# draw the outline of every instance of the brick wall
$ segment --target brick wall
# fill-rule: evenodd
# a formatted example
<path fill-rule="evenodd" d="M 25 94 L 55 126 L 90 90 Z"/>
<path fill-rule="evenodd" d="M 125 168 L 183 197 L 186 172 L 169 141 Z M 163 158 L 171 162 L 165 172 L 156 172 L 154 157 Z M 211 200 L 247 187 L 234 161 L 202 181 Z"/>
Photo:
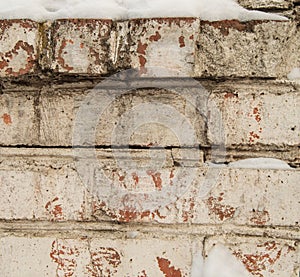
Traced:
<path fill-rule="evenodd" d="M 287 80 L 287 75 L 294 67 L 300 67 L 300 51 L 299 8 L 297 1 L 288 0 L 240 1 L 245 7 L 280 12 L 290 17 L 289 21 L 254 21 L 243 23 L 234 20 L 217 22 L 203 22 L 196 18 L 140 19 L 125 21 L 95 20 L 59 20 L 54 22 L 38 23 L 27 20 L 0 20 L 0 186 L 0 276 L 127 276 L 134 277 L 157 276 L 189 276 L 197 252 L 205 258 L 217 244 L 224 245 L 251 276 L 263 276 L 298 277 L 300 269 L 300 213 L 300 150 L 300 83 Z M 243 168 L 227 166 L 229 162 L 260 157 L 280 159 L 290 166 L 273 168 Z"/>

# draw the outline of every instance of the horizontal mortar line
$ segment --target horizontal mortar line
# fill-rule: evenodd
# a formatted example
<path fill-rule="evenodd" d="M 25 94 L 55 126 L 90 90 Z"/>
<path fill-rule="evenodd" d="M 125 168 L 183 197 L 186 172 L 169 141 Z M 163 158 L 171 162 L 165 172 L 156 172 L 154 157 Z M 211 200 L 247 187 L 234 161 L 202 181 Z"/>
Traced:
<path fill-rule="evenodd" d="M 254 10 L 261 11 L 269 13 L 279 13 L 293 11 L 295 4 L 290 4 L 289 7 L 267 7 L 253 8 L 250 7 L 246 9 L 250 10 Z"/>
<path fill-rule="evenodd" d="M 241 81 L 245 82 L 246 80 L 253 81 L 269 81 L 282 80 L 275 77 L 247 77 L 243 76 L 229 77 L 224 76 L 222 77 L 210 76 L 200 77 L 202 76 L 186 77 L 145 77 L 135 78 L 129 77 L 124 80 L 121 80 L 118 78 L 113 77 L 115 73 L 112 73 L 107 76 L 103 76 L 86 74 L 64 74 L 40 75 L 37 71 L 36 75 L 27 75 L 19 77 L 4 77 L 0 78 L 0 83 L 12 82 L 14 84 L 21 84 L 31 86 L 38 85 L 36 86 L 40 87 L 44 85 L 49 85 L 57 83 L 69 83 L 82 81 L 101 82 L 109 80 L 113 81 L 117 81 L 124 84 L 136 81 L 141 82 L 166 81 L 172 81 L 178 83 L 181 81 L 186 82 L 190 80 L 203 81 L 223 82 L 228 81 Z M 35 81 L 37 83 L 32 83 Z"/>
<path fill-rule="evenodd" d="M 0 145 L 0 151 L 2 147 L 4 150 L 5 148 L 10 149 L 97 149 L 112 150 L 117 149 L 124 150 L 128 149 L 137 150 L 161 150 L 184 149 L 188 149 L 203 150 L 211 149 L 211 147 L 207 146 L 154 146 L 130 145 L 106 145 L 84 146 L 77 145 L 71 146 L 62 146 L 56 145 L 52 146 L 34 145 L 26 145 L 21 144 L 17 145 Z"/>
<path fill-rule="evenodd" d="M 78 222 L 74 221 L 62 222 L 36 221 L 13 220 L 9 221 L 5 220 L 0 220 L 0 235 L 9 233 L 20 234 L 25 234 L 37 236 L 45 236 L 45 234 L 72 237 L 72 232 L 74 232 L 74 236 L 77 237 L 79 231 L 82 236 L 87 235 L 100 236 L 104 233 L 108 233 L 112 235 L 120 233 L 123 234 L 129 232 L 136 231 L 144 235 L 151 234 L 160 233 L 164 235 L 198 235 L 213 236 L 226 235 L 235 235 L 243 237 L 255 237 L 274 238 L 292 240 L 300 240 L 300 228 L 293 226 L 260 226 L 262 227 L 240 225 L 226 224 L 213 225 L 211 224 L 166 224 L 136 223 L 116 223 L 104 221 L 102 222 Z"/>

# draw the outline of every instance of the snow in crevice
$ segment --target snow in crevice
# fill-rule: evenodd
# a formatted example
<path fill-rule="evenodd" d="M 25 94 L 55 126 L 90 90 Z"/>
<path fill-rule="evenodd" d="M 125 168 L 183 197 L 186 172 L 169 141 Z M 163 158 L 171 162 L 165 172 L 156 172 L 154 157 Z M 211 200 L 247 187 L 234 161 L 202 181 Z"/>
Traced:
<path fill-rule="evenodd" d="M 88 18 L 117 19 L 140 18 L 163 17 L 198 17 L 204 20 L 213 21 L 229 19 L 236 19 L 241 21 L 256 20 L 286 20 L 286 18 L 276 14 L 266 13 L 258 11 L 249 11 L 241 6 L 234 0 L 137 0 L 44 0 L 16 0 L 8 2 L 2 0 L 0 3 L 0 19 L 14 19 L 27 18 L 39 21 L 52 20 L 63 18 Z"/>
<path fill-rule="evenodd" d="M 294 168 L 290 167 L 288 163 L 279 159 L 271 158 L 264 158 L 260 157 L 262 158 L 254 158 L 244 159 L 232 162 L 231 161 L 228 165 L 224 164 L 216 164 L 209 162 L 206 163 L 208 167 L 224 168 L 228 167 L 233 168 L 242 168 L 263 169 L 288 169 L 290 170 Z"/>
<path fill-rule="evenodd" d="M 212 248 L 208 254 L 207 258 L 203 262 L 203 259 L 200 251 L 195 253 L 193 257 L 193 260 L 191 272 L 191 277 L 221 277 L 219 276 L 226 277 L 250 277 L 251 275 L 246 269 L 240 261 L 232 254 L 228 248 L 221 244 L 217 244 Z"/>

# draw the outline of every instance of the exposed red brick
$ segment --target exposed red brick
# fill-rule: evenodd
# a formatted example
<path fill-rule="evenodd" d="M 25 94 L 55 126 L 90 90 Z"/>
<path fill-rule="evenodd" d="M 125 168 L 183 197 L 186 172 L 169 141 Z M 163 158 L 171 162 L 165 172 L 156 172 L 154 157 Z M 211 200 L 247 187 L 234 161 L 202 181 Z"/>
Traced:
<path fill-rule="evenodd" d="M 12 120 L 10 115 L 6 113 L 5 112 L 2 116 L 3 122 L 7 125 L 12 124 Z"/>
<path fill-rule="evenodd" d="M 91 264 L 87 266 L 86 267 L 86 268 L 91 276 L 95 277 L 102 276 L 113 276 L 117 273 L 117 269 L 118 267 L 121 263 L 121 259 L 120 255 L 116 249 L 109 247 L 101 247 L 96 251 L 92 252 L 91 255 Z"/>
<path fill-rule="evenodd" d="M 63 218 L 63 210 L 61 206 L 61 204 L 55 204 L 57 205 L 53 204 L 60 199 L 57 197 L 56 197 L 52 200 L 47 202 L 47 204 L 45 206 L 46 211 L 48 212 L 51 217 L 51 220 L 55 221 L 58 220 L 62 220 Z"/>
<path fill-rule="evenodd" d="M 141 41 L 138 41 L 137 52 L 139 54 L 144 55 L 146 54 L 146 50 L 148 46 L 148 45 L 147 43 L 143 44 L 142 45 Z"/>
<path fill-rule="evenodd" d="M 57 265 L 57 275 L 60 276 L 70 277 L 74 275 L 77 265 L 76 257 L 80 256 L 79 255 L 79 250 L 75 247 L 70 247 L 58 242 L 56 239 L 52 244 L 50 253 L 50 257 Z"/>
<path fill-rule="evenodd" d="M 162 184 L 161 173 L 157 172 L 154 172 L 150 170 L 148 170 L 147 173 L 150 177 L 151 176 L 156 188 L 159 190 L 163 189 L 162 188 Z"/>
<path fill-rule="evenodd" d="M 165 277 L 181 277 L 182 275 L 180 270 L 175 268 L 174 266 L 170 266 L 171 264 L 171 262 L 167 259 L 159 257 L 157 257 L 158 264 L 160 269 L 164 274 Z"/>
<path fill-rule="evenodd" d="M 252 217 L 250 219 L 251 222 L 258 225 L 263 225 L 267 223 L 270 219 L 269 212 L 267 211 L 253 211 L 252 213 Z"/>
<path fill-rule="evenodd" d="M 161 36 L 157 30 L 155 34 L 156 35 L 151 35 L 149 38 L 149 39 L 151 42 L 156 41 L 157 41 L 162 38 L 161 37 Z"/>
<path fill-rule="evenodd" d="M 179 39 L 179 44 L 180 48 L 185 47 L 185 40 L 184 36 L 180 36 Z"/>
<path fill-rule="evenodd" d="M 207 199 L 206 203 L 210 211 L 217 216 L 219 220 L 223 221 L 225 220 L 233 217 L 235 213 L 235 208 L 231 206 L 222 204 L 221 203 L 223 200 L 223 193 L 221 193 L 219 197 L 216 198 L 212 196 Z"/>
<path fill-rule="evenodd" d="M 239 251 L 234 251 L 233 254 L 242 261 L 246 268 L 252 275 L 262 277 L 264 276 L 261 271 L 264 271 L 269 269 L 269 271 L 274 270 L 270 269 L 270 267 L 277 262 L 280 258 L 282 254 L 283 248 L 279 248 L 279 244 L 278 244 L 274 241 L 269 241 L 262 244 L 258 244 L 257 247 L 257 251 L 256 253 L 246 254 L 242 253 L 242 251 L 238 250 Z"/>
<path fill-rule="evenodd" d="M 66 64 L 64 58 L 62 57 L 63 53 L 64 50 L 67 45 L 67 43 L 74 43 L 72 42 L 74 41 L 70 40 L 63 39 L 59 48 L 57 60 L 60 65 L 63 67 L 61 68 L 67 69 L 65 70 L 70 71 L 74 69 L 74 68 Z"/>
<path fill-rule="evenodd" d="M 202 21 L 201 24 L 209 25 L 215 28 L 220 30 L 220 31 L 224 36 L 228 36 L 229 34 L 229 30 L 232 29 L 242 32 L 244 31 L 249 32 L 253 32 L 256 25 L 259 24 L 263 23 L 263 21 L 255 20 L 247 22 L 241 22 L 237 20 L 223 20 L 221 21 L 216 21 L 212 22 L 208 21 Z"/>

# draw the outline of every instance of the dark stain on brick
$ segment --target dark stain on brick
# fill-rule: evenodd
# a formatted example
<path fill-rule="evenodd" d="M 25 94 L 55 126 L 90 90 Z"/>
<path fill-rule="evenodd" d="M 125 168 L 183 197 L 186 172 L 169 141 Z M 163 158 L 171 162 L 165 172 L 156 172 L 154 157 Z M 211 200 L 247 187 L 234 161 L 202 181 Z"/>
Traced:
<path fill-rule="evenodd" d="M 210 211 L 217 216 L 219 220 L 223 221 L 227 219 L 229 219 L 233 217 L 235 213 L 235 208 L 231 206 L 222 204 L 221 202 L 223 201 L 223 193 L 221 193 L 219 197 L 216 198 L 212 196 L 207 199 L 206 202 L 207 205 Z"/>
<path fill-rule="evenodd" d="M 167 259 L 159 257 L 157 257 L 157 261 L 160 269 L 163 273 L 165 277 L 182 277 L 182 275 L 180 269 L 176 269 L 174 266 L 170 266 L 171 264 L 171 262 Z"/>

